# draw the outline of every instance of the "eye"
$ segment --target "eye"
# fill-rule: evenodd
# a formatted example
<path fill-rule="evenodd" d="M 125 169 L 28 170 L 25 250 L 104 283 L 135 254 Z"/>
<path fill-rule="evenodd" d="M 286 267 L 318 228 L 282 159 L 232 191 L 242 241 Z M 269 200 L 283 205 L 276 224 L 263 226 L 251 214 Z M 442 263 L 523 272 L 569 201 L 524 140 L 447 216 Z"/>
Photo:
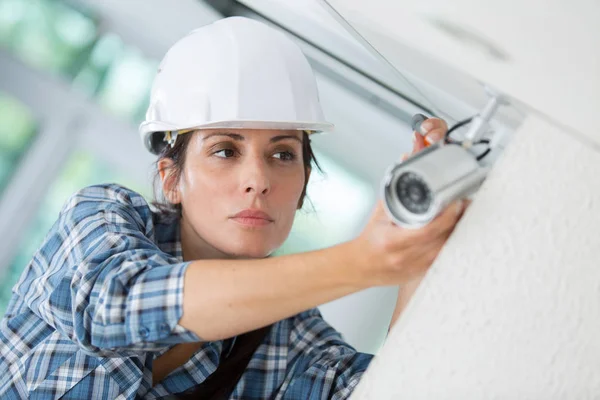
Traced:
<path fill-rule="evenodd" d="M 222 158 L 230 158 L 235 156 L 235 151 L 232 149 L 223 149 L 212 153 L 216 156 Z"/>
<path fill-rule="evenodd" d="M 296 157 L 294 153 L 287 151 L 281 151 L 283 152 L 278 152 L 274 154 L 274 157 L 279 159 L 283 161 L 291 161 L 295 160 Z"/>

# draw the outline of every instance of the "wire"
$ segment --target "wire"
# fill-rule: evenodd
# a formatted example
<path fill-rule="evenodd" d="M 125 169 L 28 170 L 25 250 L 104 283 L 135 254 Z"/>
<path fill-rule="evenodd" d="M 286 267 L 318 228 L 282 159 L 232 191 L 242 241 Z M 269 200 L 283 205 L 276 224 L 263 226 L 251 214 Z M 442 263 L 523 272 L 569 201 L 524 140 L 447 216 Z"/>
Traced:
<path fill-rule="evenodd" d="M 446 133 L 444 139 L 445 143 L 455 144 L 460 145 L 464 142 L 460 141 L 454 140 L 450 138 L 450 134 L 454 131 L 468 124 L 472 121 L 474 117 L 471 117 L 464 120 L 460 121 L 451 127 Z M 475 158 L 479 161 L 486 157 L 491 151 L 490 143 L 490 139 L 482 139 L 473 143 L 473 146 L 484 144 L 488 145 L 487 149 L 482 153 Z"/>
<path fill-rule="evenodd" d="M 477 161 L 479 161 L 483 159 L 485 157 L 491 152 L 491 148 L 489 146 L 484 152 L 476 157 Z"/>
<path fill-rule="evenodd" d="M 472 121 L 473 117 L 471 117 L 464 120 L 460 121 L 454 125 L 446 132 L 444 140 L 448 143 L 450 142 L 450 134 L 457 129 L 465 125 L 466 125 Z M 454 142 L 457 143 L 459 142 Z"/>
<path fill-rule="evenodd" d="M 483 144 L 488 144 L 488 145 L 490 144 L 490 140 L 488 139 L 484 139 L 477 141 L 472 144 L 473 146 Z"/>
<path fill-rule="evenodd" d="M 488 139 L 483 139 L 473 143 L 473 146 L 483 144 L 487 144 L 488 146 L 485 151 L 476 157 L 477 161 L 479 161 L 481 160 L 488 155 L 491 151 L 491 147 L 489 146 L 490 142 L 490 140 Z"/>

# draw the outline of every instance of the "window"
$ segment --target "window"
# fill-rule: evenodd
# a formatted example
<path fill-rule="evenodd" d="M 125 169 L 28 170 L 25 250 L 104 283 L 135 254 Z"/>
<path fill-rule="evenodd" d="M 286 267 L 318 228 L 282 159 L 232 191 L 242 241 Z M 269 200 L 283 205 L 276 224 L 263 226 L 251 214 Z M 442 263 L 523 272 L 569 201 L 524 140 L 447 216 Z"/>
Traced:
<path fill-rule="evenodd" d="M 73 84 L 89 95 L 96 97 L 101 105 L 110 112 L 122 118 L 132 120 L 137 124 L 142 121 L 148 105 L 151 82 L 158 67 L 158 61 L 151 60 L 143 56 L 139 50 L 124 44 L 119 36 L 109 33 L 101 37 L 95 45 L 79 74 L 75 78 Z"/>
<path fill-rule="evenodd" d="M 128 177 L 121 171 L 115 171 L 88 152 L 82 151 L 77 151 L 69 159 L 38 210 L 32 224 L 29 226 L 16 256 L 0 281 L 0 315 L 4 314 L 11 296 L 11 290 L 25 267 L 30 261 L 34 253 L 40 246 L 46 234 L 55 222 L 64 203 L 73 193 L 88 185 L 103 183 L 118 183 L 138 192 L 148 198 L 150 192 L 149 187 L 141 187 L 137 184 L 129 181 Z"/>
<path fill-rule="evenodd" d="M 89 16 L 61 2 L 45 0 L 26 1 L 22 0 L 0 0 L 0 45 L 8 48 L 22 60 L 26 63 L 34 67 L 71 77 L 77 72 L 82 61 L 86 57 L 97 36 L 96 22 Z"/>
<path fill-rule="evenodd" d="M 375 200 L 375 194 L 370 186 L 353 175 L 322 154 L 316 153 L 316 157 L 323 170 L 323 174 L 314 169 L 307 189 L 307 201 L 302 210 L 297 213 L 289 238 L 275 254 L 279 255 L 319 249 L 331 246 L 352 239 L 357 234 L 368 215 Z"/>
<path fill-rule="evenodd" d="M 19 161 L 34 138 L 37 130 L 36 122 L 30 110 L 24 105 L 15 99 L 0 92 L 0 193 L 2 193 Z"/>
<path fill-rule="evenodd" d="M 72 81 L 73 85 L 92 97 L 97 97 L 98 101 L 110 112 L 138 123 L 143 117 L 147 107 L 151 82 L 158 65 L 158 61 L 147 59 L 138 49 L 125 45 L 118 35 L 109 32 L 101 34 L 98 29 L 98 22 L 93 16 L 66 3 L 47 0 L 26 1 L 22 0 L 0 0 L 0 46 L 5 47 L 24 62 L 36 68 L 58 74 Z"/>

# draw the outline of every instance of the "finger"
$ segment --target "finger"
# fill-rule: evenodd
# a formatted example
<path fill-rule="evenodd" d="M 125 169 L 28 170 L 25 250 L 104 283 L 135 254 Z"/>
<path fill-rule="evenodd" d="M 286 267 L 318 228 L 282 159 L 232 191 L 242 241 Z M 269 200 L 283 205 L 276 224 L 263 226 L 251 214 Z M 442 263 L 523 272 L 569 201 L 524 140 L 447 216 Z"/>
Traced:
<path fill-rule="evenodd" d="M 447 237 L 452 231 L 459 217 L 461 208 L 450 206 L 445 210 L 435 219 L 430 223 L 422 228 L 414 229 L 406 228 L 398 226 L 392 223 L 389 230 L 385 232 L 386 237 L 392 242 L 397 243 L 397 246 L 394 246 L 395 249 L 410 249 L 413 247 L 418 247 L 428 243 L 435 242 L 442 238 Z"/>
<path fill-rule="evenodd" d="M 421 133 L 425 136 L 425 145 L 430 145 L 443 139 L 448 129 L 447 123 L 444 120 L 436 118 L 430 118 L 422 123 L 421 128 Z"/>
<path fill-rule="evenodd" d="M 417 132 L 413 132 L 413 148 L 412 153 L 414 154 L 422 150 L 422 149 L 426 147 L 425 141 L 423 135 Z"/>
<path fill-rule="evenodd" d="M 430 132 L 436 130 L 447 131 L 448 129 L 447 123 L 443 120 L 438 118 L 429 118 L 422 123 L 420 129 L 420 133 L 424 134 L 425 135 Z"/>
<path fill-rule="evenodd" d="M 421 228 L 413 229 L 400 227 L 390 222 L 390 229 L 388 233 L 390 240 L 398 243 L 398 248 L 404 248 L 430 242 L 435 242 L 440 238 L 449 235 L 460 218 L 464 210 L 464 202 L 460 199 L 449 206 L 429 224 Z M 388 215 L 384 212 L 382 202 L 381 203 L 378 219 L 381 220 L 389 221 Z"/>
<path fill-rule="evenodd" d="M 429 226 L 433 228 L 440 228 L 446 226 L 451 226 L 455 224 L 464 210 L 465 204 L 464 200 L 460 199 L 455 201 L 444 209 L 432 222 Z"/>
<path fill-rule="evenodd" d="M 455 202 L 447 208 L 433 221 L 440 224 L 439 230 L 433 233 L 434 237 L 436 234 L 440 236 L 446 235 L 450 236 L 456 227 L 456 225 L 462 218 L 464 214 L 467 209 L 471 204 L 471 200 L 464 199 L 457 202 Z M 456 217 L 454 217 L 453 213 L 456 213 Z M 447 217 L 443 214 L 448 213 Z M 454 208 L 453 205 L 454 205 L 459 208 Z"/>
<path fill-rule="evenodd" d="M 435 240 L 437 236 L 443 235 L 453 228 L 460 218 L 464 210 L 464 201 L 460 200 L 448 206 L 445 210 L 426 226 L 420 230 L 419 234 L 424 238 L 430 240 Z"/>
<path fill-rule="evenodd" d="M 428 132 L 424 138 L 424 143 L 428 146 L 440 141 L 444 138 L 447 131 L 448 130 L 440 129 L 435 129 L 433 130 Z"/>

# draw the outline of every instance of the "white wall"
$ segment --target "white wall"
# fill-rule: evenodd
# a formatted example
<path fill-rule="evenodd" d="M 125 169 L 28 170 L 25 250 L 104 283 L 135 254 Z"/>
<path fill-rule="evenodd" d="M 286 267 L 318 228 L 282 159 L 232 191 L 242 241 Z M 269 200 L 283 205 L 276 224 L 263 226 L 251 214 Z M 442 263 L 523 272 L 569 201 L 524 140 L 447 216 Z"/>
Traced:
<path fill-rule="evenodd" d="M 356 391 L 353 398 L 378 399 L 573 399 L 596 398 L 600 395 L 600 242 L 600 152 L 537 117 L 530 117 L 516 134 L 426 278 Z"/>

